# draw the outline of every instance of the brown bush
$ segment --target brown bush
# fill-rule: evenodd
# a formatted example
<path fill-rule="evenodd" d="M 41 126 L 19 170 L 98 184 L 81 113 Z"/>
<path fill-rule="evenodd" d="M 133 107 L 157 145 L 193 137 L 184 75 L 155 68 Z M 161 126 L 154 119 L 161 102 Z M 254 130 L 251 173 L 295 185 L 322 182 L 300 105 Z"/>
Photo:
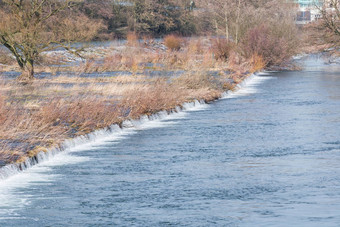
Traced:
<path fill-rule="evenodd" d="M 225 61 L 229 58 L 231 50 L 233 49 L 233 45 L 231 42 L 224 38 L 216 38 L 218 39 L 214 39 L 212 43 L 212 51 L 216 60 L 221 60 Z"/>
<path fill-rule="evenodd" d="M 262 57 L 264 62 L 265 62 L 265 66 L 269 67 L 275 65 L 280 65 L 289 59 L 295 52 L 294 47 L 289 40 L 287 40 L 285 36 L 275 34 L 272 29 L 268 26 L 263 24 L 250 29 L 247 33 L 245 38 L 242 43 L 242 48 L 243 52 L 246 57 L 250 58 L 257 55 Z"/>
<path fill-rule="evenodd" d="M 181 46 L 183 42 L 182 38 L 179 37 L 175 35 L 167 35 L 164 39 L 164 43 L 167 48 L 172 51 L 176 51 L 180 50 Z"/>

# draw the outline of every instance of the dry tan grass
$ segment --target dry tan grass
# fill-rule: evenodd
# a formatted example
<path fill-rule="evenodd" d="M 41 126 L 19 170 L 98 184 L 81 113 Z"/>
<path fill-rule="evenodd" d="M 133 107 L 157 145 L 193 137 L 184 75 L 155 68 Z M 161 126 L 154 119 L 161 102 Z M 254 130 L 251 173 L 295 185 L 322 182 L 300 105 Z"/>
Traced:
<path fill-rule="evenodd" d="M 144 41 L 144 46 L 138 45 L 132 45 L 129 43 L 134 43 L 133 39 L 127 43 L 126 47 L 118 51 L 109 48 L 104 57 L 104 63 L 96 63 L 94 60 L 97 56 L 88 56 L 90 60 L 89 60 L 80 67 L 75 67 L 63 68 L 70 71 L 79 72 L 88 72 L 121 71 L 128 71 L 133 73 L 147 69 L 160 70 L 173 70 L 175 69 L 190 70 L 201 67 L 203 65 L 205 69 L 228 68 L 227 62 L 223 59 L 217 58 L 215 53 L 217 49 L 212 47 L 216 39 L 193 38 L 186 41 L 180 38 L 173 36 L 169 36 L 164 41 L 165 45 L 169 48 L 177 51 L 168 51 L 160 49 L 152 50 L 152 41 Z M 148 63 L 153 63 L 153 66 L 147 66 Z M 83 71 L 79 71 L 80 68 Z M 181 47 L 179 51 L 179 46 Z"/>
<path fill-rule="evenodd" d="M 216 39 L 202 38 L 193 38 L 186 40 L 173 36 L 168 36 L 164 43 L 169 46 L 174 45 L 181 46 L 180 51 L 177 47 L 173 47 L 174 51 L 168 51 L 158 47 L 163 43 L 158 43 L 151 39 L 145 40 L 143 45 L 139 44 L 136 36 L 132 32 L 128 37 L 128 41 L 125 46 L 114 47 L 109 47 L 105 49 L 93 49 L 84 55 L 87 59 L 79 65 L 59 67 L 60 66 L 48 66 L 57 62 L 61 62 L 60 59 L 66 58 L 62 52 L 51 55 L 47 55 L 41 63 L 35 67 L 35 72 L 49 72 L 53 74 L 59 71 L 66 71 L 74 72 L 79 74 L 84 73 L 102 72 L 113 71 L 126 71 L 134 73 L 142 71 L 146 69 L 157 70 L 190 70 L 204 66 L 204 70 L 213 70 L 217 68 L 228 68 L 227 62 L 216 58 L 216 48 L 212 48 Z M 15 63 L 13 63 L 2 67 L 6 71 L 13 69 L 19 70 Z"/>
<path fill-rule="evenodd" d="M 129 32 L 127 35 L 127 45 L 132 46 L 138 46 L 139 44 L 138 39 L 139 39 L 136 33 L 134 32 Z"/>
<path fill-rule="evenodd" d="M 8 163 L 13 162 L 21 162 L 27 157 L 32 157 L 42 150 L 59 145 L 63 141 L 68 138 L 89 133 L 97 129 L 104 128 L 113 124 L 119 124 L 126 119 L 135 119 L 144 114 L 152 114 L 162 110 L 171 110 L 182 103 L 196 99 L 213 100 L 219 97 L 224 87 L 224 77 L 214 78 L 205 74 L 191 72 L 172 79 L 155 77 L 151 78 L 143 75 L 135 76 L 100 77 L 92 78 L 62 76 L 35 80 L 31 84 L 23 86 L 13 81 L 4 81 L 0 82 L 0 131 L 0 160 L 4 160 Z M 22 145 L 11 147 L 7 145 L 15 143 Z"/>

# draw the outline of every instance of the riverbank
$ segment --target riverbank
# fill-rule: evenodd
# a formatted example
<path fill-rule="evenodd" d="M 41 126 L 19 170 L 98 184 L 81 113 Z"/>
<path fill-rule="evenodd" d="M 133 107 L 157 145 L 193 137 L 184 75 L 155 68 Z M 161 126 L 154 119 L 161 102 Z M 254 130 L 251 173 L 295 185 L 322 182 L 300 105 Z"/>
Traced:
<path fill-rule="evenodd" d="M 229 44 L 215 39 L 200 38 L 188 40 L 177 40 L 181 48 L 174 50 L 163 41 L 146 41 L 142 43 L 135 39 L 131 39 L 124 43 L 117 43 L 106 48 L 100 47 L 92 47 L 90 51 L 86 52 L 86 61 L 67 58 L 66 52 L 58 52 L 46 53 L 46 56 L 53 56 L 54 61 L 46 60 L 49 64 L 37 68 L 37 79 L 28 84 L 20 84 L 15 79 L 19 74 L 12 70 L 14 66 L 8 64 L 3 69 L 0 84 L 0 166 L 14 164 L 20 168 L 29 160 L 33 163 L 37 161 L 37 155 L 41 152 L 48 152 L 55 149 L 62 150 L 64 141 L 85 136 L 95 131 L 102 129 L 106 130 L 113 125 L 118 125 L 122 128 L 122 123 L 127 120 L 136 120 L 143 116 L 149 116 L 164 111 L 170 113 L 183 105 L 197 100 L 208 103 L 219 98 L 225 91 L 232 90 L 241 82 L 254 72 L 262 70 L 265 64 L 260 56 L 253 56 L 249 59 L 243 58 L 229 48 Z M 64 59 L 58 66 L 54 63 Z"/>
<path fill-rule="evenodd" d="M 41 107 L 35 106 L 35 112 L 22 112 L 16 115 L 17 119 L 11 118 L 6 118 L 13 122 L 7 126 L 13 126 L 19 124 L 16 129 L 17 134 L 12 134 L 12 138 L 8 137 L 8 140 L 18 138 L 14 143 L 22 145 L 8 150 L 8 153 L 2 152 L 2 159 L 7 161 L 5 168 L 10 169 L 15 172 L 19 170 L 23 170 L 36 164 L 47 156 L 70 147 L 69 144 L 73 144 L 81 141 L 82 143 L 91 138 L 95 137 L 102 132 L 112 131 L 114 129 L 124 128 L 124 122 L 131 120 L 137 120 L 143 118 L 154 118 L 161 113 L 165 115 L 187 109 L 188 104 L 191 105 L 200 104 L 194 100 L 199 100 L 203 103 L 208 103 L 221 97 L 221 96 L 226 89 L 231 89 L 238 84 L 234 82 L 230 82 L 230 77 L 210 78 L 214 80 L 204 82 L 204 78 L 200 76 L 201 81 L 190 81 L 196 83 L 188 83 L 191 78 L 187 75 L 177 78 L 165 83 L 158 78 L 156 81 L 151 80 L 144 80 L 143 83 L 147 81 L 147 85 L 134 85 L 125 83 L 120 86 L 121 91 L 125 90 L 120 100 L 115 99 L 111 100 L 112 104 L 106 103 L 109 108 L 101 109 L 104 100 L 90 98 L 90 88 L 87 87 L 87 97 L 82 97 L 83 101 L 77 100 L 73 97 L 71 102 L 64 98 L 55 100 L 48 104 L 40 103 Z M 22 121 L 30 122 L 30 128 L 25 128 L 20 125 Z M 243 81 L 248 75 L 238 76 L 239 81 Z M 29 137 L 25 140 L 21 139 L 23 134 Z M 186 86 L 191 84 L 190 88 L 182 86 L 184 81 Z M 41 90 L 42 93 L 48 94 L 47 90 Z M 223 81 L 227 84 L 228 88 L 223 86 Z M 58 111 L 63 105 L 64 111 Z M 29 151 L 29 146 L 35 147 Z M 53 89 L 59 89 L 56 85 Z M 57 90 L 51 90 L 52 94 Z M 38 132 L 38 128 L 43 130 Z M 35 85 L 40 89 L 41 86 Z M 16 150 L 15 154 L 12 150 Z"/>

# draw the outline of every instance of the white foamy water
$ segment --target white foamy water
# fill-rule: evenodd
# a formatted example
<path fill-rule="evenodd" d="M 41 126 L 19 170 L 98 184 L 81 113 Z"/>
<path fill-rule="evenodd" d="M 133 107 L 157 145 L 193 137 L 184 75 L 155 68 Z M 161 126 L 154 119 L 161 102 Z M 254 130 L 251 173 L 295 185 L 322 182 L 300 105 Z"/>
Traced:
<path fill-rule="evenodd" d="M 261 91 L 258 85 L 269 79 L 271 79 L 274 77 L 268 76 L 271 74 L 268 72 L 264 72 L 256 74 L 250 76 L 243 81 L 239 84 L 236 87 L 234 91 L 229 91 L 223 94 L 222 99 L 234 98 L 242 96 L 245 96 L 257 93 Z"/>
<path fill-rule="evenodd" d="M 79 157 L 71 155 L 69 152 L 62 152 L 57 154 L 51 159 L 40 164 L 31 167 L 24 171 L 18 172 L 12 176 L 6 179 L 0 181 L 0 218 L 3 217 L 2 219 L 13 219 L 20 218 L 15 211 L 19 209 L 23 208 L 29 204 L 32 196 L 30 193 L 26 193 L 25 189 L 31 187 L 37 187 L 48 184 L 59 176 L 51 173 L 53 166 L 58 166 L 75 164 L 89 160 L 87 157 Z"/>
<path fill-rule="evenodd" d="M 38 164 L 27 161 L 22 172 L 14 165 L 7 166 L 0 170 L 0 216 L 6 216 L 15 218 L 15 210 L 24 207 L 29 203 L 30 194 L 26 193 L 18 197 L 17 192 L 23 189 L 31 187 L 37 187 L 43 184 L 48 184 L 59 176 L 52 173 L 52 166 L 70 165 L 88 161 L 89 157 L 79 157 L 71 153 L 79 151 L 91 149 L 91 150 L 100 149 L 113 143 L 116 143 L 129 136 L 136 133 L 140 130 L 145 130 L 154 128 L 167 127 L 176 124 L 176 120 L 184 118 L 188 115 L 188 112 L 206 110 L 210 105 L 196 101 L 191 103 L 185 103 L 182 108 L 177 107 L 175 111 L 169 114 L 165 110 L 159 113 L 151 116 L 144 116 L 137 120 L 131 120 L 123 122 L 123 129 L 115 125 L 111 126 L 109 130 L 99 130 L 84 136 L 78 137 L 74 139 L 66 141 L 63 145 L 63 151 L 55 150 L 45 153 L 41 152 L 38 156 L 36 161 Z M 271 78 L 269 77 L 261 77 L 257 75 L 253 75 L 240 84 L 235 92 L 228 92 L 222 98 L 232 98 L 252 94 L 258 91 L 256 87 L 264 80 Z"/>

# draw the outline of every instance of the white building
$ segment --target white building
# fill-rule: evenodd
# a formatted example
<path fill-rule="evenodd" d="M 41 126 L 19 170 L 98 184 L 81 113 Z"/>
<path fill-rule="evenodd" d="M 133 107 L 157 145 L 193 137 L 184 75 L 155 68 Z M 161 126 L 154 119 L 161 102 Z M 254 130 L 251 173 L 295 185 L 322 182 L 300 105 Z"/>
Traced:
<path fill-rule="evenodd" d="M 297 23 L 300 24 L 304 24 L 317 20 L 321 17 L 321 15 L 319 11 L 319 7 L 322 7 L 324 1 L 322 0 L 294 0 L 294 2 L 298 4 L 299 8 L 299 10 L 297 16 Z"/>

